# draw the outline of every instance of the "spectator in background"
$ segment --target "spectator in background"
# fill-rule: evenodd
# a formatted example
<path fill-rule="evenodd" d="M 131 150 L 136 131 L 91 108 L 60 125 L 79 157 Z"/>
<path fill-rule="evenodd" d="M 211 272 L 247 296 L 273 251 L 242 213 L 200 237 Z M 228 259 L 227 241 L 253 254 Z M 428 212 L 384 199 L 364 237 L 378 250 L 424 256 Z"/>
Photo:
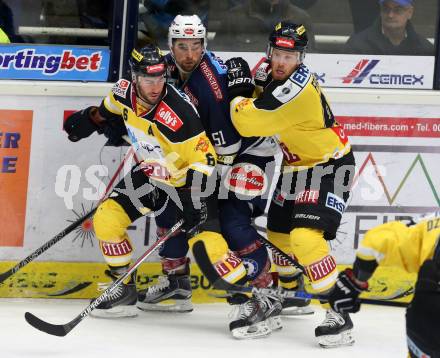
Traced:
<path fill-rule="evenodd" d="M 410 20 L 414 12 L 414 0 L 379 0 L 380 6 L 380 16 L 372 26 L 357 34 L 353 34 L 346 43 L 345 50 L 348 53 L 370 54 L 383 55 L 434 55 L 434 47 L 427 39 L 416 33 L 414 28 Z"/>
<path fill-rule="evenodd" d="M 366 29 L 372 25 L 376 19 L 379 14 L 379 3 L 375 0 L 349 0 L 349 4 L 352 16 L 353 25 L 354 33 L 358 33 Z"/>

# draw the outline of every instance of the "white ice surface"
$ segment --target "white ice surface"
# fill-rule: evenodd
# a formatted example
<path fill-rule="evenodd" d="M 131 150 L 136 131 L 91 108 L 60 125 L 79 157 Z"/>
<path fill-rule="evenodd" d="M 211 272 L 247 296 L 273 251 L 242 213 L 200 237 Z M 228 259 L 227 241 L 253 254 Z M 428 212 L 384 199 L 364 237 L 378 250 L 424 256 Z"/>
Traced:
<path fill-rule="evenodd" d="M 34 358 L 70 357 L 81 358 L 166 358 L 195 357 L 212 358 L 216 357 L 235 358 L 293 358 L 298 357 L 317 358 L 321 357 L 354 358 L 368 357 L 379 358 L 406 357 L 404 321 L 404 308 L 384 307 L 363 305 L 361 312 L 353 316 L 356 342 L 353 346 L 330 349 L 322 349 L 315 343 L 314 328 L 324 319 L 324 310 L 315 306 L 317 312 L 312 316 L 283 319 L 284 328 L 266 338 L 244 341 L 235 340 L 230 335 L 228 328 L 230 307 L 225 304 L 213 304 L 197 305 L 192 313 L 187 314 L 165 313 L 147 313 L 140 311 L 138 317 L 122 319 L 99 319 L 87 317 L 65 337 L 50 336 L 31 327 L 23 318 L 26 310 L 51 323 L 62 324 L 69 322 L 87 306 L 88 302 L 84 300 L 22 300 L 0 299 L 0 358 Z"/>

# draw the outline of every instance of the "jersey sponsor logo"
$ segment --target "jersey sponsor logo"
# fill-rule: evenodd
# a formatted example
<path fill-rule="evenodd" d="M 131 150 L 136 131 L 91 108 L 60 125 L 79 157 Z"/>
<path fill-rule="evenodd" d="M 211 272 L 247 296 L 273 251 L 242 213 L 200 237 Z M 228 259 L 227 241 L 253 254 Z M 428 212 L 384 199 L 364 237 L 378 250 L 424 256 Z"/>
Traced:
<path fill-rule="evenodd" d="M 280 256 L 281 255 L 273 254 L 272 253 L 273 262 L 275 265 L 280 266 L 286 266 L 291 267 L 291 263 L 285 258 Z M 295 256 L 294 259 L 296 260 Z M 289 256 L 291 256 L 290 254 Z"/>
<path fill-rule="evenodd" d="M 298 193 L 295 198 L 295 204 L 317 204 L 318 202 L 319 194 L 319 190 L 305 190 Z"/>
<path fill-rule="evenodd" d="M 245 106 L 249 105 L 252 101 L 250 98 L 245 98 L 239 102 L 236 106 L 236 111 L 241 110 L 243 110 Z"/>
<path fill-rule="evenodd" d="M 157 109 L 154 117 L 156 120 L 164 125 L 174 132 L 175 132 L 181 128 L 183 124 L 182 120 L 178 117 L 176 113 L 164 102 L 162 101 Z"/>
<path fill-rule="evenodd" d="M 328 276 L 334 272 L 336 268 L 336 264 L 335 260 L 332 256 L 328 255 L 321 260 L 306 267 L 307 274 L 311 281 L 318 281 Z"/>
<path fill-rule="evenodd" d="M 227 174 L 225 180 L 225 186 L 231 191 L 235 193 L 250 196 L 257 196 L 261 195 L 265 192 L 267 185 L 267 180 L 266 175 L 262 169 L 257 166 L 253 164 L 247 163 L 238 163 L 231 168 Z"/>
<path fill-rule="evenodd" d="M 231 252 L 221 260 L 221 261 L 217 262 L 214 266 L 219 275 L 223 277 L 238 267 L 242 262 L 242 260 Z"/>
<path fill-rule="evenodd" d="M 305 87 L 304 86 L 311 74 L 310 75 L 310 70 L 305 66 L 299 66 L 297 70 L 290 76 L 290 80 L 294 83 L 301 87 Z"/>
<path fill-rule="evenodd" d="M 275 40 L 275 45 L 280 47 L 289 48 L 294 48 L 295 44 L 295 43 L 294 39 L 283 38 L 277 37 Z"/>
<path fill-rule="evenodd" d="M 146 66 L 146 70 L 148 74 L 152 74 L 162 72 L 165 70 L 165 64 L 161 63 L 159 64 L 152 65 L 150 66 Z"/>
<path fill-rule="evenodd" d="M 196 145 L 195 150 L 196 151 L 201 151 L 204 153 L 206 153 L 208 151 L 209 147 L 209 142 L 208 138 L 204 137 L 201 137 Z"/>
<path fill-rule="evenodd" d="M 130 84 L 130 82 L 124 79 L 122 79 L 117 82 L 116 82 L 112 88 L 112 92 L 117 95 L 121 97 L 125 98 L 126 94 Z"/>
<path fill-rule="evenodd" d="M 166 167 L 165 167 L 159 163 L 155 162 L 142 162 L 141 165 L 141 169 L 144 173 L 147 176 L 154 179 L 163 180 L 167 181 L 171 179 L 171 175 Z"/>
<path fill-rule="evenodd" d="M 193 105 L 197 107 L 199 104 L 198 100 L 190 90 L 187 85 L 183 89 L 184 93 L 188 96 Z"/>
<path fill-rule="evenodd" d="M 100 246 L 101 244 L 102 251 L 105 256 L 113 257 L 124 256 L 129 254 L 132 252 L 132 248 L 130 242 L 126 239 L 123 240 L 123 241 L 119 243 L 115 243 L 107 242 L 100 241 Z"/>
<path fill-rule="evenodd" d="M 64 71 L 89 71 L 96 72 L 100 70 L 102 60 L 102 56 L 101 52 L 95 52 L 90 55 L 85 55 L 75 56 L 71 50 L 65 50 L 59 55 L 52 54 L 48 55 L 40 53 L 36 54 L 34 49 L 26 49 L 11 53 L 4 53 L 0 54 L 0 69 L 8 69 L 12 67 L 17 70 L 41 70 L 44 75 L 54 75 L 59 72 Z"/>
<path fill-rule="evenodd" d="M 338 196 L 330 192 L 327 195 L 326 202 L 325 206 L 331 209 L 336 211 L 341 214 L 345 211 L 346 205 L 344 200 Z"/>
<path fill-rule="evenodd" d="M 306 85 L 308 81 L 311 76 L 309 69 L 305 66 L 300 66 L 283 84 L 275 88 L 272 94 L 276 99 L 283 103 L 286 103 L 298 95 Z"/>
<path fill-rule="evenodd" d="M 370 74 L 380 61 L 376 59 L 361 59 L 355 66 L 348 75 L 342 78 L 342 83 L 347 84 L 360 84 L 366 79 L 368 79 L 370 84 L 399 85 L 414 85 L 418 84 L 423 85 L 424 75 L 417 76 L 414 74 L 404 74 L 374 73 Z"/>
<path fill-rule="evenodd" d="M 200 67 L 204 76 L 208 82 L 217 101 L 223 100 L 224 97 L 219 84 L 214 74 L 206 62 L 207 61 L 203 61 L 200 63 Z"/>

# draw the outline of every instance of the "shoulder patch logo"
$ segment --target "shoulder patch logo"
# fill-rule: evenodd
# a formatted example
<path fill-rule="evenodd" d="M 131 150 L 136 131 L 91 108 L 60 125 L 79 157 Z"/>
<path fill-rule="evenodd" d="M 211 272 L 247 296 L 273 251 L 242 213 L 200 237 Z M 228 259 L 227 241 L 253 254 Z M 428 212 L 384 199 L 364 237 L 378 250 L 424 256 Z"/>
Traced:
<path fill-rule="evenodd" d="M 164 102 L 162 101 L 157 109 L 154 117 L 155 119 L 156 120 L 164 125 L 174 132 L 175 132 L 181 128 L 183 124 L 182 120 L 178 117 L 176 113 Z"/>
<path fill-rule="evenodd" d="M 304 87 L 305 83 L 306 83 L 310 76 L 310 72 L 308 68 L 304 66 L 301 66 L 291 75 L 290 79 L 291 81 L 301 87 Z"/>
<path fill-rule="evenodd" d="M 208 151 L 209 147 L 209 142 L 208 138 L 204 137 L 201 137 L 198 142 L 195 148 L 195 151 L 201 151 L 205 153 Z"/>
<path fill-rule="evenodd" d="M 342 215 L 345 210 L 346 206 L 345 202 L 343 199 L 336 195 L 328 191 L 327 195 L 326 202 L 325 206 L 331 209 L 336 211 L 340 214 Z"/>
<path fill-rule="evenodd" d="M 121 97 L 125 97 L 130 84 L 129 80 L 121 79 L 113 85 L 112 90 L 113 93 Z"/>

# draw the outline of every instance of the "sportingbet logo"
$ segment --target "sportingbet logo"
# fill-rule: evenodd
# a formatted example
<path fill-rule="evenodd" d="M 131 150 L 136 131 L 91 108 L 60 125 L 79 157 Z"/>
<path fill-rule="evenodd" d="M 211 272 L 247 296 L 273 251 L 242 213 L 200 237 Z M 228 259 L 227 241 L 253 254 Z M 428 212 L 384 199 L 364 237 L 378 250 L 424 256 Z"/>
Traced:
<path fill-rule="evenodd" d="M 61 55 L 50 55 L 40 53 L 36 54 L 34 49 L 26 49 L 17 51 L 14 53 L 0 53 L 0 69 L 6 70 L 11 68 L 17 70 L 39 70 L 46 75 L 54 75 L 62 71 L 90 71 L 94 72 L 99 71 L 102 60 L 102 56 L 100 52 L 95 52 L 90 55 L 85 55 L 77 56 L 73 55 L 71 50 L 64 50 Z"/>
<path fill-rule="evenodd" d="M 372 71 L 377 65 L 381 61 L 374 59 L 371 60 L 367 59 L 363 59 L 356 64 L 356 65 L 349 74 L 345 77 L 343 77 L 342 83 L 347 84 L 358 84 L 362 83 L 367 78 L 370 84 L 379 85 L 416 85 L 418 84 L 423 85 L 423 81 L 424 75 L 417 76 L 413 74 L 402 74 L 372 73 Z"/>

